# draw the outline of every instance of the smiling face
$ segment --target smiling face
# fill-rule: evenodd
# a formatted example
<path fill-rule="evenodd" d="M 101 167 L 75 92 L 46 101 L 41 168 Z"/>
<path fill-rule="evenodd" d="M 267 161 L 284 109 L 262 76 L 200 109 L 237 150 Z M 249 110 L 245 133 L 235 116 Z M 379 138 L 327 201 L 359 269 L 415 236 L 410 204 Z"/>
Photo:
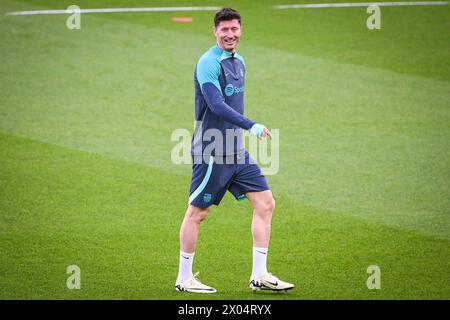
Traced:
<path fill-rule="evenodd" d="M 234 51 L 236 48 L 241 36 L 241 26 L 239 20 L 235 19 L 231 19 L 233 20 L 229 20 L 221 21 L 214 29 L 214 34 L 216 37 L 218 46 L 222 49 L 228 51 Z"/>

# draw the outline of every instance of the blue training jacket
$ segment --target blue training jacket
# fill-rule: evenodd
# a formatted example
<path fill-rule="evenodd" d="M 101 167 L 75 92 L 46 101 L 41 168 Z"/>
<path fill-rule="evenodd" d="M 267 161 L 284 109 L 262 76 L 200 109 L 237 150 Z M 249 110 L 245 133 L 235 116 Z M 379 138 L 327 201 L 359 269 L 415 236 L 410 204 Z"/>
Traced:
<path fill-rule="evenodd" d="M 215 45 L 203 54 L 197 63 L 194 76 L 195 92 L 195 117 L 196 123 L 192 140 L 191 155 L 218 156 L 241 154 L 245 151 L 243 141 L 243 129 L 248 130 L 256 123 L 244 116 L 245 61 L 238 53 L 226 51 Z"/>

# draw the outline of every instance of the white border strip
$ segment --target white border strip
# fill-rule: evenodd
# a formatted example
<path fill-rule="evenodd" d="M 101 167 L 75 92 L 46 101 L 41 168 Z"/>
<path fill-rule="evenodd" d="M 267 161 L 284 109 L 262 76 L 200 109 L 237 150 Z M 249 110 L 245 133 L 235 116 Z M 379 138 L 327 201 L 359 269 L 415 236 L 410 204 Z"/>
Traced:
<path fill-rule="evenodd" d="M 419 2 L 379 2 L 357 3 L 340 3 L 318 4 L 305 4 L 283 5 L 277 5 L 272 7 L 275 9 L 290 9 L 311 8 L 325 8 L 348 7 L 367 7 L 372 5 L 383 6 L 416 6 L 439 5 L 447 5 L 450 3 L 446 1 L 423 1 Z"/>
<path fill-rule="evenodd" d="M 84 9 L 76 10 L 76 13 L 106 13 L 129 12 L 159 12 L 182 11 L 216 11 L 221 9 L 221 7 L 147 7 L 145 8 L 115 8 L 93 9 Z M 38 10 L 34 11 L 25 11 L 9 12 L 5 14 L 8 15 L 13 16 L 20 15 L 37 15 L 60 14 L 70 14 L 74 13 L 74 10 Z"/>

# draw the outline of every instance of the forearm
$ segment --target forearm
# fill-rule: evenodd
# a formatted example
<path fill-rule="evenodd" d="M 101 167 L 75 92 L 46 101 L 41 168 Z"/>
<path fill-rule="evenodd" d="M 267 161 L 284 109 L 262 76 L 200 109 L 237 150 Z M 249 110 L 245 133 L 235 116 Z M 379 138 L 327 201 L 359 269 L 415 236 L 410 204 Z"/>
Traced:
<path fill-rule="evenodd" d="M 255 122 L 236 111 L 227 104 L 226 103 L 221 93 L 213 84 L 209 83 L 205 83 L 202 87 L 202 91 L 209 108 L 212 112 L 226 121 L 246 130 L 249 130 L 255 123 Z"/>

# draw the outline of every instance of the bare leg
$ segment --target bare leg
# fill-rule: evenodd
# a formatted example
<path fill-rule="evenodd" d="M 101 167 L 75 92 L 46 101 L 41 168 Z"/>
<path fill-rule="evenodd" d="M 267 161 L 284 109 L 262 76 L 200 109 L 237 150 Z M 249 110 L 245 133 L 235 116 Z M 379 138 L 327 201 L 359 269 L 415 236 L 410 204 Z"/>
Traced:
<path fill-rule="evenodd" d="M 253 238 L 253 246 L 256 247 L 268 248 L 270 239 L 270 234 L 272 215 L 275 208 L 275 201 L 270 190 L 258 192 L 249 192 L 245 195 L 251 203 L 254 209 L 251 229 Z"/>
<path fill-rule="evenodd" d="M 201 208 L 189 205 L 185 214 L 180 230 L 180 250 L 187 253 L 194 253 L 199 232 L 201 222 L 206 219 L 210 208 Z"/>
<path fill-rule="evenodd" d="M 177 290 L 182 291 L 191 291 L 209 293 L 213 293 L 217 291 L 215 289 L 204 285 L 195 278 L 192 271 L 195 249 L 201 223 L 206 217 L 210 208 L 200 208 L 190 205 L 189 205 L 180 228 L 180 253 L 179 270 L 176 285 Z"/>
<path fill-rule="evenodd" d="M 265 191 L 257 192 L 250 192 L 246 194 L 254 209 L 253 212 L 252 227 L 251 225 L 253 240 L 253 262 L 251 279 L 259 279 L 268 274 L 267 267 L 267 260 L 271 226 L 272 215 L 275 207 L 275 202 L 269 189 Z"/>

